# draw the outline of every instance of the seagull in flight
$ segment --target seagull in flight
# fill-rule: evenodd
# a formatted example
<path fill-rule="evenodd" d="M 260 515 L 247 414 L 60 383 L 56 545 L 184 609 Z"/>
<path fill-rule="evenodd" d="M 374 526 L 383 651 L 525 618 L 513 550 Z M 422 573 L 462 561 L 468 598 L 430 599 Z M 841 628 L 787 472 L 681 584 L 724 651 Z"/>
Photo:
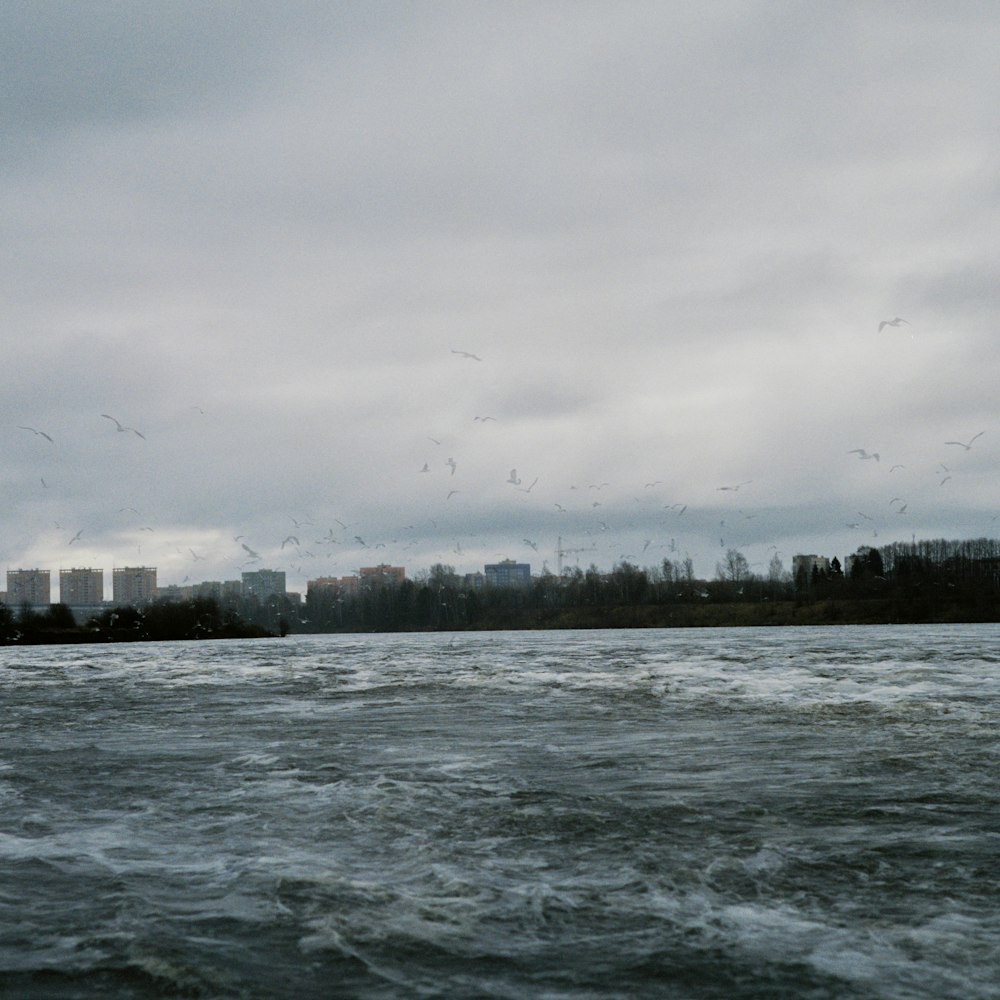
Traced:
<path fill-rule="evenodd" d="M 19 425 L 19 429 L 22 429 L 30 431 L 36 435 L 41 436 L 51 443 L 54 443 L 52 437 L 45 432 L 29 426 Z"/>
<path fill-rule="evenodd" d="M 744 485 L 751 483 L 753 481 L 744 481 L 737 484 L 727 486 L 723 486 L 717 487 L 717 490 L 722 491 L 737 491 Z"/>
<path fill-rule="evenodd" d="M 139 437 L 145 440 L 145 436 L 134 428 L 130 427 L 124 425 L 113 416 L 106 414 L 101 414 L 102 417 L 111 420 L 116 426 L 116 430 L 119 432 L 126 432 L 130 431 Z"/>
<path fill-rule="evenodd" d="M 847 452 L 849 454 L 857 454 L 861 460 L 875 459 L 876 463 L 880 461 L 879 453 L 869 453 L 864 449 L 857 448 L 859 449 L 853 449 Z"/>
<path fill-rule="evenodd" d="M 534 486 L 538 481 L 538 477 L 536 477 L 529 486 L 525 487 L 517 487 L 519 491 L 530 493 Z"/>
<path fill-rule="evenodd" d="M 472 353 L 460 350 L 451 349 L 451 353 L 458 355 L 464 358 L 476 361 L 482 361 L 482 358 Z"/>
<path fill-rule="evenodd" d="M 82 529 L 77 531 L 75 535 L 69 540 L 68 544 L 71 545 L 78 540 L 79 540 L 82 534 Z"/>
<path fill-rule="evenodd" d="M 887 326 L 898 328 L 902 322 L 902 324 L 911 325 L 904 319 L 898 316 L 891 320 L 884 320 L 879 323 L 878 331 L 880 332 Z"/>
<path fill-rule="evenodd" d="M 972 443 L 985 433 L 985 431 L 980 431 L 971 438 L 968 443 L 957 441 L 948 441 L 944 443 L 947 445 L 956 445 L 962 447 L 967 451 L 971 450 Z"/>
<path fill-rule="evenodd" d="M 516 486 L 521 484 L 521 479 L 518 477 L 516 468 L 511 468 L 509 476 L 507 482 L 512 484 Z"/>
<path fill-rule="evenodd" d="M 446 462 L 449 467 L 451 471 L 451 475 L 454 475 L 457 467 L 455 460 L 451 457 L 449 457 Z"/>
<path fill-rule="evenodd" d="M 255 551 L 246 544 L 241 542 L 241 548 L 246 551 L 251 558 L 256 559 L 260 559 L 259 553 Z"/>

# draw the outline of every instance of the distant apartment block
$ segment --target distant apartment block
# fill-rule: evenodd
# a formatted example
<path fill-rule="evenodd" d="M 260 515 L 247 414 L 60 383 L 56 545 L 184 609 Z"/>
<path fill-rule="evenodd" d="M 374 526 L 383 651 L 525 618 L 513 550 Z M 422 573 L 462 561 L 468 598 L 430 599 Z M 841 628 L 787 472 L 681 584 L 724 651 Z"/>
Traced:
<path fill-rule="evenodd" d="M 807 555 L 795 555 L 792 559 L 792 575 L 795 580 L 804 579 L 808 581 L 814 572 L 826 575 L 830 573 L 830 561 L 828 557 L 811 554 Z"/>
<path fill-rule="evenodd" d="M 7 570 L 7 596 L 6 603 L 11 607 L 17 608 L 25 604 L 34 607 L 47 606 L 51 605 L 51 586 L 50 571 L 38 569 L 24 569 L 22 570 Z"/>
<path fill-rule="evenodd" d="M 189 586 L 171 585 L 158 586 L 156 591 L 157 600 L 169 602 L 179 602 L 191 600 L 193 595 L 193 588 Z"/>
<path fill-rule="evenodd" d="M 267 569 L 242 572 L 242 588 L 244 597 L 255 597 L 259 600 L 265 600 L 273 596 L 284 597 L 286 592 L 286 581 L 285 572 Z"/>
<path fill-rule="evenodd" d="M 59 601 L 71 607 L 95 607 L 101 605 L 104 599 L 104 578 L 102 569 L 83 568 L 61 569 L 59 575 Z"/>
<path fill-rule="evenodd" d="M 360 583 L 366 587 L 397 586 L 403 583 L 405 579 L 405 568 L 389 566 L 385 563 L 375 567 L 360 567 L 359 572 Z"/>
<path fill-rule="evenodd" d="M 202 599 L 203 598 L 221 600 L 223 591 L 223 584 L 219 581 L 204 581 L 190 586 L 192 598 Z"/>
<path fill-rule="evenodd" d="M 353 595 L 358 593 L 360 588 L 360 578 L 356 576 L 346 576 L 344 577 L 320 577 L 307 582 L 307 593 L 325 591 L 332 593 Z"/>
<path fill-rule="evenodd" d="M 157 571 L 155 567 L 123 567 L 113 569 L 112 581 L 113 603 L 117 605 L 139 606 L 152 603 L 158 597 L 157 580 Z"/>
<path fill-rule="evenodd" d="M 496 564 L 486 564 L 484 568 L 485 581 L 487 586 L 498 587 L 513 587 L 529 585 L 531 580 L 530 564 L 518 563 L 512 559 L 508 559 Z"/>

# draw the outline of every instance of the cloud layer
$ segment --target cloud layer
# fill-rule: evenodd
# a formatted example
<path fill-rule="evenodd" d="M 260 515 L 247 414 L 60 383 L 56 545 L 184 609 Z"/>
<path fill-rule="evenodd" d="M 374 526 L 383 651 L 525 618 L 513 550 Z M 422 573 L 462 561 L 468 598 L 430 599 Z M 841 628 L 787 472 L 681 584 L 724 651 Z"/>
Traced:
<path fill-rule="evenodd" d="M 981 5 L 821 8 L 799 3 L 635 4 L 620 12 L 604 4 L 158 4 L 40 2 L 0 11 L 0 81 L 4 304 L 2 552 L 8 568 L 156 564 L 161 582 L 233 578 L 259 564 L 287 570 L 290 585 L 384 561 L 416 570 L 441 560 L 467 572 L 505 555 L 554 570 L 562 564 L 691 557 L 702 576 L 734 545 L 763 567 L 774 551 L 845 555 L 866 542 L 995 534 L 998 425 L 996 405 L 997 94 L 1000 15 Z M 238 535 L 262 556 L 249 568 Z M 104 413 L 143 433 L 119 432 Z"/>

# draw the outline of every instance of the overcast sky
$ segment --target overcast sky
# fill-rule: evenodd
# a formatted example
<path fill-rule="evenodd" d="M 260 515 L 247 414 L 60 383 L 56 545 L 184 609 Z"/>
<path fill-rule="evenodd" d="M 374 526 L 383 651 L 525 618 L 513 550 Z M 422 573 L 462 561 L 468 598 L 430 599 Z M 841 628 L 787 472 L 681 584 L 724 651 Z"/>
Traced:
<path fill-rule="evenodd" d="M 554 571 L 563 566 L 690 559 L 709 578 L 728 548 L 739 548 L 759 573 L 775 552 L 846 556 L 862 545 L 912 539 L 996 537 L 1000 524 L 997 330 L 1000 317 L 1000 9 L 994 3 L 600 2 L 113 2 L 13 0 L 0 6 L 0 204 L 3 299 L 0 556 L 9 569 L 95 567 L 123 566 L 156 565 L 160 584 L 239 578 L 242 569 L 285 569 L 290 589 L 386 561 L 414 575 L 438 561 L 467 573 L 506 557 Z"/>

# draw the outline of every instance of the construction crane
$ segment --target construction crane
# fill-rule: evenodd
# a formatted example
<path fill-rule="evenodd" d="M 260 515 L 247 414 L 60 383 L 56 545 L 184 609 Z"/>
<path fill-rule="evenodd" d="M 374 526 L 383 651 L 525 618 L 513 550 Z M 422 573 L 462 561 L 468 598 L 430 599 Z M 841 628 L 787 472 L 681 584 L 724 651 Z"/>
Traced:
<path fill-rule="evenodd" d="M 573 548 L 563 548 L 561 535 L 557 540 L 557 574 L 561 579 L 563 571 L 563 556 L 568 555 L 577 554 L 583 552 L 596 550 L 596 545 L 593 544 L 587 547 Z"/>

